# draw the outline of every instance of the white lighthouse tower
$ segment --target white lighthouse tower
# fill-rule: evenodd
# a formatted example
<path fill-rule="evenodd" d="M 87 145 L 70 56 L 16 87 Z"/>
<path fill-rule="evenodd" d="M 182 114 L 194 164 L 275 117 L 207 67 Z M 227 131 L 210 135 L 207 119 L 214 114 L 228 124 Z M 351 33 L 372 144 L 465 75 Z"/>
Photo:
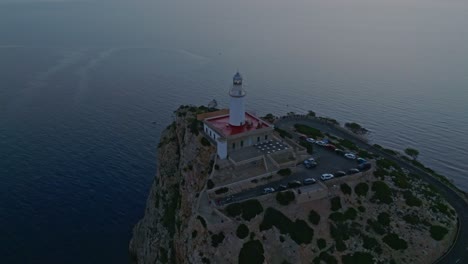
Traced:
<path fill-rule="evenodd" d="M 241 126 L 245 124 L 245 104 L 244 97 L 246 96 L 246 92 L 243 88 L 243 80 L 241 75 L 238 71 L 233 78 L 233 83 L 231 88 L 229 92 L 230 97 L 229 120 L 229 124 L 232 126 Z"/>

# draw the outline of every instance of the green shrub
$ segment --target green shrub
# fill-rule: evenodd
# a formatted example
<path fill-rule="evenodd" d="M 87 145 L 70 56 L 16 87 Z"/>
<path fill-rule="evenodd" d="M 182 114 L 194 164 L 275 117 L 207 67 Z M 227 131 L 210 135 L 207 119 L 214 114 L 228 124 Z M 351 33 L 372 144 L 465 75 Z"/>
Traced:
<path fill-rule="evenodd" d="M 244 224 L 240 224 L 237 229 L 236 232 L 237 237 L 241 239 L 242 239 L 246 238 L 249 234 L 249 230 L 247 226 Z"/>
<path fill-rule="evenodd" d="M 226 207 L 226 211 L 229 217 L 235 217 L 241 215 L 244 220 L 249 221 L 257 215 L 263 212 L 263 208 L 259 201 L 255 199 L 250 199 L 252 200 L 248 200 L 241 203 L 234 203 L 230 204 Z"/>
<path fill-rule="evenodd" d="M 343 213 L 339 212 L 334 212 L 330 214 L 329 219 L 335 222 L 340 222 L 345 221 L 345 217 Z"/>
<path fill-rule="evenodd" d="M 385 233 L 385 228 L 378 222 L 374 220 L 368 218 L 367 223 L 372 230 L 376 233 L 380 235 L 386 234 Z"/>
<path fill-rule="evenodd" d="M 220 188 L 216 190 L 215 189 L 215 194 L 221 194 L 225 193 L 229 191 L 229 188 L 225 187 L 221 187 L 223 188 Z"/>
<path fill-rule="evenodd" d="M 378 222 L 383 226 L 389 226 L 390 222 L 390 215 L 388 213 L 384 212 L 383 212 L 378 215 Z"/>
<path fill-rule="evenodd" d="M 314 264 L 321 264 L 323 261 L 323 263 L 332 264 L 336 264 L 338 263 L 335 257 L 329 254 L 325 251 L 322 251 L 319 256 L 315 257 L 313 261 Z"/>
<path fill-rule="evenodd" d="M 211 145 L 209 141 L 209 139 L 208 141 L 205 137 L 201 137 L 200 141 L 203 146 L 210 146 Z"/>
<path fill-rule="evenodd" d="M 326 243 L 327 244 L 325 239 L 321 238 L 317 240 L 317 245 L 320 250 L 324 249 L 326 247 Z"/>
<path fill-rule="evenodd" d="M 373 200 L 377 200 L 382 203 L 389 204 L 393 202 L 392 196 L 392 192 L 389 186 L 384 182 L 381 181 L 377 181 L 373 183 L 372 187 L 372 191 L 374 191 L 374 193 Z"/>
<path fill-rule="evenodd" d="M 358 184 L 357 184 L 354 189 L 355 193 L 359 196 L 366 196 L 369 190 L 369 187 L 367 183 L 362 182 Z"/>
<path fill-rule="evenodd" d="M 373 157 L 375 156 L 370 153 L 364 150 L 359 150 L 358 152 L 358 156 L 366 159 L 370 159 L 375 158 Z"/>
<path fill-rule="evenodd" d="M 244 244 L 241 249 L 239 254 L 238 263 L 241 264 L 249 263 L 250 264 L 263 264 L 264 262 L 264 251 L 262 243 L 258 240 L 252 240 L 245 243 Z"/>
<path fill-rule="evenodd" d="M 196 238 L 197 234 L 198 234 L 197 230 L 193 230 L 192 233 L 192 238 Z"/>
<path fill-rule="evenodd" d="M 350 186 L 345 183 L 344 183 L 340 185 L 341 191 L 345 194 L 350 195 L 352 192 L 352 190 Z"/>
<path fill-rule="evenodd" d="M 409 191 L 405 191 L 403 194 L 405 201 L 408 206 L 412 206 L 419 207 L 422 205 L 422 201 L 416 197 Z"/>
<path fill-rule="evenodd" d="M 274 226 L 279 230 L 281 234 L 289 234 L 292 240 L 293 240 L 298 244 L 309 244 L 313 237 L 314 232 L 312 228 L 309 227 L 305 221 L 299 219 L 294 222 L 287 217 L 279 211 L 272 208 L 268 208 L 265 213 L 263 220 L 260 225 L 260 231 L 269 230 Z"/>
<path fill-rule="evenodd" d="M 359 206 L 358 209 L 360 212 L 364 213 L 366 210 L 367 209 L 363 206 Z"/>
<path fill-rule="evenodd" d="M 277 174 L 281 175 L 282 176 L 289 176 L 293 173 L 292 172 L 290 168 L 286 168 L 278 170 Z"/>
<path fill-rule="evenodd" d="M 347 248 L 347 247 L 343 240 L 336 240 L 336 242 L 335 247 L 337 251 L 342 252 L 346 250 Z"/>
<path fill-rule="evenodd" d="M 207 226 L 206 222 L 204 218 L 202 216 L 198 215 L 197 218 L 200 222 L 205 229 Z"/>
<path fill-rule="evenodd" d="M 242 209 L 240 204 L 238 203 L 230 203 L 226 208 L 227 215 L 231 217 L 235 217 L 241 214 L 242 213 Z"/>
<path fill-rule="evenodd" d="M 370 253 L 364 252 L 354 252 L 356 253 L 344 255 L 342 256 L 342 260 L 343 264 L 371 264 L 375 263 L 375 261 L 373 257 Z"/>
<path fill-rule="evenodd" d="M 320 215 L 316 212 L 313 210 L 312 209 L 309 213 L 308 218 L 311 223 L 315 225 L 319 224 L 320 220 Z"/>
<path fill-rule="evenodd" d="M 320 130 L 316 129 L 306 125 L 299 124 L 295 124 L 294 126 L 296 130 L 297 131 L 310 137 L 317 138 L 317 137 L 321 138 L 324 137 Z"/>
<path fill-rule="evenodd" d="M 341 203 L 340 197 L 336 196 L 331 199 L 331 209 L 332 211 L 336 211 L 342 208 Z"/>
<path fill-rule="evenodd" d="M 353 208 L 349 208 L 345 211 L 344 216 L 345 220 L 355 220 L 357 216 L 357 211 Z"/>
<path fill-rule="evenodd" d="M 207 188 L 210 189 L 214 188 L 215 184 L 214 183 L 211 179 L 208 179 L 207 184 Z"/>
<path fill-rule="evenodd" d="M 376 163 L 378 167 L 379 167 L 383 169 L 390 169 L 392 167 L 396 169 L 397 169 L 401 168 L 393 161 L 386 159 L 378 159 Z"/>
<path fill-rule="evenodd" d="M 400 238 L 399 237 L 398 235 L 394 233 L 389 233 L 391 234 L 388 234 L 383 237 L 383 241 L 393 249 L 396 250 L 403 250 L 407 249 L 408 246 L 406 241 Z"/>
<path fill-rule="evenodd" d="M 396 173 L 392 173 L 393 177 L 392 179 L 396 186 L 403 189 L 407 189 L 411 187 L 411 186 L 405 174 L 401 172 L 394 172 Z"/>
<path fill-rule="evenodd" d="M 412 225 L 416 225 L 420 223 L 420 220 L 418 216 L 416 215 L 411 214 L 411 216 L 409 213 L 407 216 L 406 214 L 403 218 L 406 222 Z"/>
<path fill-rule="evenodd" d="M 350 150 L 354 150 L 356 151 L 360 149 L 351 141 L 346 139 L 341 139 L 340 141 L 339 139 L 339 144 L 343 147 L 344 147 Z"/>
<path fill-rule="evenodd" d="M 259 201 L 258 200 L 252 199 L 253 200 L 248 200 L 244 202 L 241 203 L 242 211 L 242 218 L 247 221 L 249 221 L 257 215 L 262 213 L 263 212 L 263 208 Z"/>
<path fill-rule="evenodd" d="M 376 169 L 373 173 L 373 175 L 377 178 L 384 179 L 384 177 L 388 174 L 386 170 L 380 168 Z"/>
<path fill-rule="evenodd" d="M 222 243 L 225 237 L 224 233 L 222 232 L 218 233 L 220 234 L 213 234 L 211 237 L 212 242 L 211 240 L 211 242 L 213 247 L 217 247 L 218 245 Z"/>
<path fill-rule="evenodd" d="M 437 225 L 432 225 L 430 228 L 431 237 L 435 240 L 439 241 L 443 239 L 448 232 L 448 230 L 444 227 Z"/>
<path fill-rule="evenodd" d="M 371 250 L 377 247 L 381 247 L 380 246 L 378 242 L 375 238 L 367 236 L 368 235 L 362 235 L 363 243 L 363 247 L 366 249 Z"/>
<path fill-rule="evenodd" d="M 291 202 L 294 201 L 295 197 L 294 193 L 291 191 L 284 191 L 282 192 L 277 192 L 276 199 L 279 204 L 283 205 L 287 205 Z"/>

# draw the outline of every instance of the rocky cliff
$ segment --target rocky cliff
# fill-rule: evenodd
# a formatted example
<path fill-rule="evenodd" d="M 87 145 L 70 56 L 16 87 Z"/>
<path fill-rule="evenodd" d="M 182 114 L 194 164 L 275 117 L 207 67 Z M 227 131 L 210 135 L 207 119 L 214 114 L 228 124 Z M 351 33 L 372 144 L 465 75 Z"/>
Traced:
<path fill-rule="evenodd" d="M 198 229 L 201 236 L 204 230 L 200 222 L 194 217 L 197 205 L 198 196 L 204 186 L 212 165 L 210 161 L 215 151 L 214 147 L 200 144 L 201 136 L 198 131 L 200 125 L 196 118 L 197 107 L 182 107 L 175 112 L 176 120 L 163 132 L 158 148 L 158 172 L 150 191 L 144 217 L 134 228 L 133 237 L 129 246 L 132 263 L 185 263 L 192 258 L 187 252 L 191 252 L 193 245 L 188 240 Z M 198 262 L 196 259 L 191 262 Z"/>

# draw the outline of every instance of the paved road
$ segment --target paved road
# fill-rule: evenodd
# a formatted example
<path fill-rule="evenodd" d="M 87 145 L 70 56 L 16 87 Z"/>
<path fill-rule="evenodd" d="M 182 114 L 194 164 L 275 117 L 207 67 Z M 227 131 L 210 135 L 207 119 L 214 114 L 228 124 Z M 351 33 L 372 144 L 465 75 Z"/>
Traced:
<path fill-rule="evenodd" d="M 280 120 L 275 123 L 275 126 L 283 129 L 287 129 L 298 123 L 308 125 L 328 133 L 353 141 L 357 146 L 361 148 L 379 155 L 395 162 L 400 166 L 414 173 L 421 175 L 424 180 L 436 187 L 439 191 L 453 207 L 457 212 L 459 219 L 459 234 L 458 239 L 452 247 L 450 251 L 436 262 L 437 263 L 457 264 L 468 263 L 468 230 L 467 226 L 468 222 L 468 204 L 464 198 L 434 177 L 421 169 L 405 161 L 391 155 L 377 148 L 376 148 L 359 138 L 335 128 L 333 125 L 326 124 L 318 120 L 306 118 L 288 118 Z"/>

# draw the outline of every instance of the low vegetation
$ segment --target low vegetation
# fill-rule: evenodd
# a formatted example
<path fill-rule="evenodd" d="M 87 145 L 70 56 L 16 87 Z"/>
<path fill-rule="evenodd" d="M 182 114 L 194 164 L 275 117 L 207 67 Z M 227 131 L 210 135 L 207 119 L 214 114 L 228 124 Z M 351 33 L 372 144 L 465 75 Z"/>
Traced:
<path fill-rule="evenodd" d="M 367 183 L 362 182 L 358 184 L 357 184 L 354 189 L 355 193 L 359 196 L 366 196 L 369 190 L 369 187 Z"/>
<path fill-rule="evenodd" d="M 213 234 L 211 237 L 211 243 L 213 247 L 217 247 L 218 245 L 222 243 L 225 237 L 224 233 L 222 232 L 218 233 L 220 234 Z"/>
<path fill-rule="evenodd" d="M 285 130 L 275 127 L 275 131 L 283 138 L 293 138 L 293 137 L 290 133 Z"/>
<path fill-rule="evenodd" d="M 225 193 L 229 191 L 229 188 L 225 187 L 221 187 L 223 188 L 220 188 L 216 190 L 215 189 L 215 194 L 221 194 Z"/>
<path fill-rule="evenodd" d="M 405 201 L 408 206 L 420 207 L 422 205 L 422 201 L 411 193 L 410 191 L 405 191 L 403 194 Z"/>
<path fill-rule="evenodd" d="M 448 231 L 445 227 L 438 225 L 432 225 L 430 228 L 430 232 L 431 236 L 433 239 L 438 241 L 443 240 L 443 239 L 448 232 Z"/>
<path fill-rule="evenodd" d="M 345 127 L 352 131 L 353 133 L 360 134 L 365 134 L 369 131 L 368 130 L 364 128 L 360 125 L 359 124 L 354 122 L 349 122 L 351 123 L 345 123 Z"/>
<path fill-rule="evenodd" d="M 308 217 L 309 221 L 310 222 L 315 225 L 318 225 L 320 221 L 320 216 L 316 211 L 312 210 L 309 213 Z"/>
<path fill-rule="evenodd" d="M 293 192 L 291 191 L 284 191 L 282 192 L 277 192 L 276 199 L 279 204 L 283 205 L 287 205 L 291 202 L 295 200 L 295 196 Z"/>
<path fill-rule="evenodd" d="M 324 137 L 324 136 L 321 131 L 312 127 L 305 125 L 299 124 L 295 124 L 294 126 L 297 132 L 304 134 L 310 137 L 316 138 L 320 138 Z"/>
<path fill-rule="evenodd" d="M 325 239 L 321 238 L 317 240 L 317 245 L 320 250 L 324 249 L 325 248 L 327 244 Z"/>
<path fill-rule="evenodd" d="M 390 216 L 389 214 L 385 212 L 381 212 L 378 216 L 378 218 L 377 218 L 379 223 L 383 226 L 389 226 L 390 222 Z"/>
<path fill-rule="evenodd" d="M 343 255 L 342 258 L 342 260 L 343 264 L 357 264 L 355 263 L 364 264 L 371 264 L 375 263 L 375 261 L 373 257 L 370 253 L 364 252 L 356 252 L 352 254 Z"/>
<path fill-rule="evenodd" d="M 259 201 L 254 199 L 250 200 L 248 200 L 241 203 L 234 203 L 230 204 L 226 207 L 226 211 L 229 216 L 234 217 L 241 215 L 242 219 L 249 221 L 257 215 L 261 214 L 263 212 L 263 208 Z"/>
<path fill-rule="evenodd" d="M 313 238 L 314 230 L 304 221 L 298 219 L 294 222 L 287 217 L 279 211 L 270 207 L 266 211 L 263 220 L 260 225 L 260 231 L 269 230 L 274 226 L 279 230 L 281 234 L 289 234 L 292 240 L 299 244 L 309 244 Z"/>
<path fill-rule="evenodd" d="M 279 174 L 281 176 L 289 176 L 293 173 L 292 172 L 290 168 L 286 168 L 278 170 L 277 174 Z"/>
<path fill-rule="evenodd" d="M 392 233 L 385 235 L 383 238 L 383 242 L 390 246 L 392 249 L 397 250 L 403 250 L 407 249 L 408 246 L 406 241 L 400 238 L 397 234 L 393 233 Z"/>
<path fill-rule="evenodd" d="M 352 191 L 351 187 L 348 184 L 344 183 L 340 185 L 340 188 L 343 193 L 349 195 L 351 195 Z"/>
<path fill-rule="evenodd" d="M 377 181 L 372 184 L 372 190 L 374 194 L 371 200 L 380 202 L 381 203 L 389 204 L 393 202 L 392 194 L 392 190 L 390 188 L 385 182 L 381 181 Z"/>
<path fill-rule="evenodd" d="M 341 203 L 340 197 L 336 196 L 331 199 L 331 209 L 332 211 L 336 211 L 342 208 Z"/>
<path fill-rule="evenodd" d="M 258 240 L 252 240 L 243 244 L 239 254 L 238 263 L 241 264 L 249 263 L 250 264 L 263 264 L 265 258 L 264 257 L 264 251 L 262 243 Z"/>
<path fill-rule="evenodd" d="M 241 239 L 242 239 L 246 238 L 249 234 L 249 230 L 247 226 L 244 224 L 240 224 L 237 229 L 236 232 L 237 237 Z"/>

